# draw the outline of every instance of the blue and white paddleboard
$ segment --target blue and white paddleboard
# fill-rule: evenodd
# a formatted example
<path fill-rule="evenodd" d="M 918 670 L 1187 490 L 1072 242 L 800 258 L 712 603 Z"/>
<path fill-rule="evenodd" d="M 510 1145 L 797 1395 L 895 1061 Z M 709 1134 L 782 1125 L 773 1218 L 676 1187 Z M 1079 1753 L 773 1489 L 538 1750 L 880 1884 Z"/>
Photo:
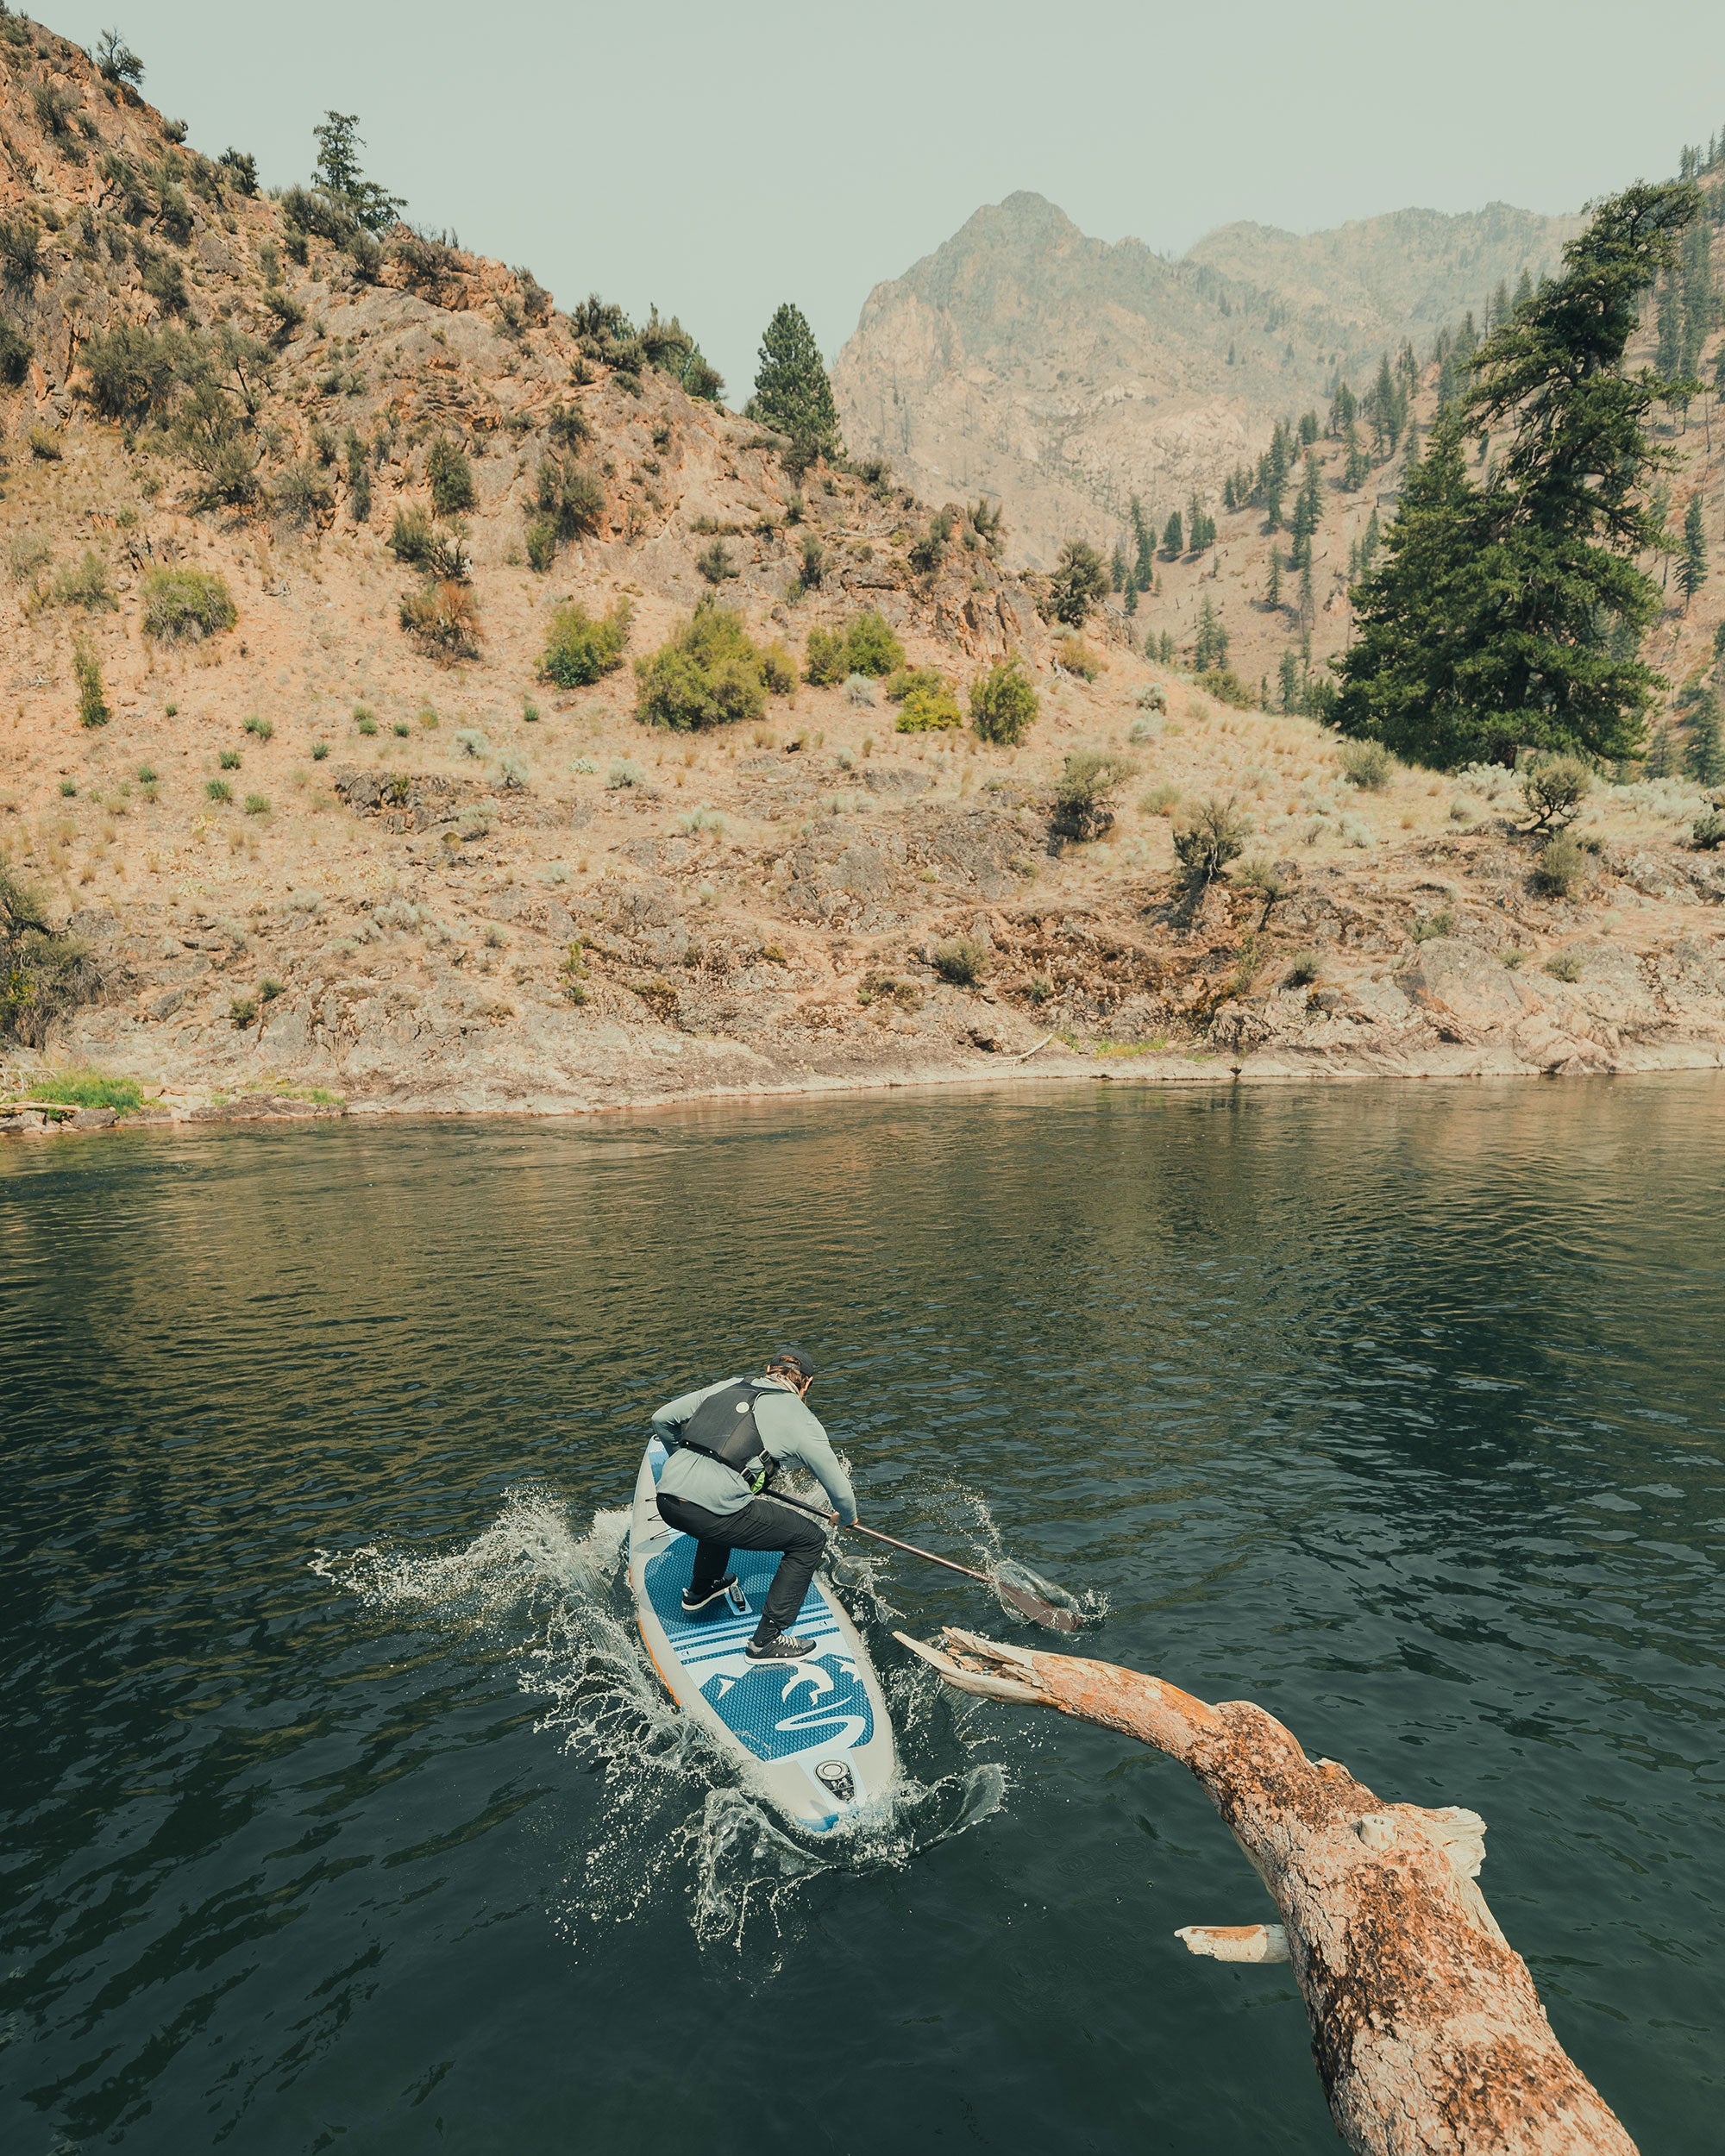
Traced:
<path fill-rule="evenodd" d="M 661 1519 L 655 1501 L 657 1477 L 668 1455 L 656 1438 L 643 1457 L 635 1493 L 630 1545 L 630 1579 L 643 1643 L 671 1696 L 742 1761 L 748 1779 L 804 1829 L 828 1832 L 890 1786 L 897 1763 L 885 1697 L 855 1625 L 817 1572 L 791 1630 L 812 1642 L 812 1656 L 799 1662 L 750 1663 L 744 1653 L 779 1558 L 778 1553 L 734 1550 L 730 1564 L 746 1608 L 691 1620 L 681 1612 L 681 1597 L 690 1579 L 696 1543 Z"/>

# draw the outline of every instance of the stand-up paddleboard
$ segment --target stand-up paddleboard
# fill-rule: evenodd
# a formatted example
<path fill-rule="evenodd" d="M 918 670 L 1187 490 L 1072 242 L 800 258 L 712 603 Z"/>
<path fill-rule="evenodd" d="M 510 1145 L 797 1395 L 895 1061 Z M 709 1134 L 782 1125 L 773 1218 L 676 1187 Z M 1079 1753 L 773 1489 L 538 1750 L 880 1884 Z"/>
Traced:
<path fill-rule="evenodd" d="M 661 1519 L 655 1501 L 657 1477 L 669 1456 L 656 1438 L 643 1457 L 635 1492 L 630 1546 L 630 1579 L 642 1636 L 659 1676 L 674 1699 L 744 1762 L 749 1778 L 798 1824 L 816 1833 L 834 1829 L 864 1803 L 884 1794 L 895 1774 L 895 1748 L 884 1695 L 859 1633 L 828 1587 L 817 1573 L 790 1630 L 812 1642 L 812 1654 L 800 1662 L 750 1663 L 745 1654 L 780 1554 L 734 1549 L 728 1569 L 737 1576 L 743 1607 L 690 1620 L 680 1607 L 698 1545 Z"/>

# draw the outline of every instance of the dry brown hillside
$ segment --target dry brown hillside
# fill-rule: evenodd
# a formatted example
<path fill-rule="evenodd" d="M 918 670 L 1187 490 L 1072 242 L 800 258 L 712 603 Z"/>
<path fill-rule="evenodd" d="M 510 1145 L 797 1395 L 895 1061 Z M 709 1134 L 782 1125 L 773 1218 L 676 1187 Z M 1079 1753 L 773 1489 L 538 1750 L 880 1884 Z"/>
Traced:
<path fill-rule="evenodd" d="M 1050 1070 L 1190 1079 L 1286 1072 L 1621 1068 L 1717 1059 L 1725 1033 L 1716 858 L 1686 850 L 1690 795 L 1634 789 L 1589 809 L 1593 868 L 1570 899 L 1535 893 L 1502 776 L 1458 785 L 1406 771 L 1365 792 L 1344 780 L 1336 742 L 1307 718 L 1233 711 L 1096 621 L 1087 655 L 1053 640 L 988 532 L 956 517 L 946 532 L 880 468 L 787 471 L 782 442 L 679 385 L 677 336 L 656 323 L 642 339 L 590 307 L 561 311 L 532 278 L 399 229 L 367 243 L 312 199 L 260 200 L 67 43 L 12 15 L 0 20 L 1 392 L 0 931 L 5 934 L 4 1095 L 27 1100 L 72 1063 L 134 1078 L 172 1112 L 230 1115 L 342 1100 L 351 1108 L 573 1109 L 727 1092 Z M 993 746 L 962 725 L 907 733 L 880 676 L 809 684 L 821 636 L 847 637 L 867 611 L 899 642 L 934 714 L 1015 654 L 1040 699 L 1022 745 Z M 654 725 L 636 671 L 715 592 L 759 711 L 693 731 Z M 1172 830 L 1208 799 L 1234 801 L 1247 850 L 1207 892 L 1176 876 Z M 569 602 L 628 632 L 622 664 L 583 685 L 545 677 L 553 625 Z M 1107 757 L 1076 810 L 1057 799 L 1070 757 Z"/>

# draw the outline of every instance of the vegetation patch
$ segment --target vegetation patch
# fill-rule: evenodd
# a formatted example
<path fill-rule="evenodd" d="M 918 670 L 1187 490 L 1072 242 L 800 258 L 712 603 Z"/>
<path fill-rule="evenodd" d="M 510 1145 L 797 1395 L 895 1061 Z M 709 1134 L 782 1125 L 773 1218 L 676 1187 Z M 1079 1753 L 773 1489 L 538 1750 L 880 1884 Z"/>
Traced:
<path fill-rule="evenodd" d="M 452 578 L 403 596 L 398 611 L 401 627 L 424 655 L 445 665 L 479 655 L 483 646 L 477 599 L 470 586 Z"/>
<path fill-rule="evenodd" d="M 237 610 L 227 582 L 219 575 L 192 568 L 165 567 L 150 573 L 142 588 L 141 633 L 151 642 L 171 644 L 199 641 L 232 629 L 238 620 Z"/>
<path fill-rule="evenodd" d="M 53 927 L 40 896 L 0 868 L 0 1037 L 13 1037 L 28 1046 L 41 1047 L 54 1020 L 92 996 L 98 984 L 84 943 Z"/>
<path fill-rule="evenodd" d="M 29 1089 L 30 1099 L 86 1109 L 110 1108 L 123 1113 L 139 1109 L 144 1104 L 141 1088 L 135 1080 L 110 1076 L 93 1069 L 85 1069 L 53 1074 L 32 1080 Z"/>
<path fill-rule="evenodd" d="M 692 731 L 761 718 L 768 695 L 782 680 L 787 662 L 781 655 L 754 642 L 738 615 L 720 608 L 712 598 L 703 599 L 685 628 L 650 656 L 635 661 L 638 686 L 636 717 L 641 723 Z"/>
<path fill-rule="evenodd" d="M 628 599 L 619 599 L 604 616 L 595 618 L 581 603 L 571 600 L 558 607 L 554 614 L 540 670 L 542 678 L 564 689 L 591 686 L 621 666 L 632 626 L 632 609 Z"/>

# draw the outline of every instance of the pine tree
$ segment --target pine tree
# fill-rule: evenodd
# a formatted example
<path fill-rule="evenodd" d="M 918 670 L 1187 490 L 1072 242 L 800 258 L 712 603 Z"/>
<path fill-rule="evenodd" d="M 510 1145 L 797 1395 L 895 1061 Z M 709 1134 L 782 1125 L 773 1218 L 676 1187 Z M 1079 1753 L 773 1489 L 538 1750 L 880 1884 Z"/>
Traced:
<path fill-rule="evenodd" d="M 1678 568 L 1678 583 L 1687 602 L 1691 601 L 1708 577 L 1708 565 L 1701 497 L 1699 492 L 1691 494 L 1685 514 L 1682 555 Z"/>
<path fill-rule="evenodd" d="M 1312 564 L 1308 557 L 1302 567 L 1300 593 L 1297 617 L 1303 630 L 1308 637 L 1315 622 L 1315 604 Z"/>
<path fill-rule="evenodd" d="M 1131 498 L 1130 512 L 1136 547 L 1133 581 L 1141 592 L 1153 589 L 1155 575 L 1154 561 L 1156 541 L 1153 522 L 1146 516 L 1139 498 L 1135 493 Z"/>
<path fill-rule="evenodd" d="M 1293 543 L 1290 565 L 1305 569 L 1309 568 L 1312 557 L 1312 540 L 1320 521 L 1322 508 L 1321 477 L 1316 456 L 1308 453 L 1305 460 L 1303 481 L 1290 523 Z"/>
<path fill-rule="evenodd" d="M 779 306 L 762 338 L 751 410 L 762 423 L 791 437 L 794 461 L 805 466 L 820 457 L 832 460 L 842 454 L 836 408 L 829 379 L 810 325 L 800 310 L 789 301 Z"/>
<path fill-rule="evenodd" d="M 1680 286 L 1675 273 L 1667 273 L 1659 287 L 1658 310 L 1658 333 L 1655 360 L 1656 371 L 1663 377 L 1676 378 L 1680 374 L 1683 342 L 1683 317 Z"/>
<path fill-rule="evenodd" d="M 1218 617 L 1213 600 L 1207 595 L 1201 603 L 1198 630 L 1194 649 L 1194 667 L 1198 674 L 1226 668 L 1231 639 Z"/>
<path fill-rule="evenodd" d="M 363 229 L 374 234 L 392 229 L 406 203 L 363 175 L 356 154 L 365 141 L 357 135 L 358 116 L 329 111 L 312 133 L 320 147 L 313 181 L 317 189 L 342 205 Z"/>
<path fill-rule="evenodd" d="M 1292 647 L 1285 647 L 1281 655 L 1278 670 L 1280 707 L 1284 713 L 1292 713 L 1297 710 L 1300 700 L 1300 685 L 1298 664 Z"/>
<path fill-rule="evenodd" d="M 1361 564 L 1363 573 L 1370 572 L 1382 542 L 1382 534 L 1375 506 L 1370 515 L 1361 544 Z"/>
<path fill-rule="evenodd" d="M 1371 462 L 1360 443 L 1356 422 L 1350 417 L 1345 436 L 1347 452 L 1342 482 L 1345 491 L 1356 492 L 1364 485 L 1371 472 Z"/>
<path fill-rule="evenodd" d="M 1164 559 L 1174 560 L 1184 553 L 1184 539 L 1180 512 L 1176 510 L 1170 515 L 1163 536 L 1163 552 Z"/>
<path fill-rule="evenodd" d="M 1702 787 L 1712 787 L 1725 783 L 1725 742 L 1722 742 L 1721 706 L 1717 695 L 1710 689 L 1703 690 L 1690 708 L 1684 750 L 1684 774 Z"/>
<path fill-rule="evenodd" d="M 1513 304 L 1515 310 L 1519 311 L 1522 305 L 1534 298 L 1534 286 L 1529 270 L 1524 266 L 1515 293 Z"/>
<path fill-rule="evenodd" d="M 1110 565 L 1110 589 L 1118 593 L 1125 589 L 1129 579 L 1130 572 L 1123 545 L 1117 542 L 1113 550 Z"/>
<path fill-rule="evenodd" d="M 1661 724 L 1653 732 L 1646 761 L 1646 774 L 1650 778 L 1663 779 L 1672 775 L 1676 764 L 1676 754 L 1670 728 Z"/>
<path fill-rule="evenodd" d="M 1270 609 L 1279 608 L 1281 602 L 1282 555 L 1279 547 L 1273 547 L 1270 552 L 1264 605 Z"/>
<path fill-rule="evenodd" d="M 1164 630 L 1158 640 L 1157 656 L 1160 663 L 1165 666 L 1172 666 L 1176 655 L 1174 638 L 1171 632 Z"/>
<path fill-rule="evenodd" d="M 1339 668 L 1343 684 L 1334 718 L 1344 733 L 1378 737 L 1408 757 L 1447 768 L 1477 758 L 1509 761 L 1520 746 L 1580 751 L 1609 760 L 1637 754 L 1656 674 L 1609 648 L 1615 625 L 1635 638 L 1659 611 L 1658 591 L 1635 559 L 1659 542 L 1647 481 L 1672 455 L 1648 441 L 1646 421 L 1665 384 L 1625 372 L 1622 362 L 1647 290 L 1670 265 L 1699 198 L 1693 185 L 1634 186 L 1601 204 L 1590 228 L 1565 248 L 1565 272 L 1495 333 L 1481 353 L 1477 386 L 1462 414 L 1442 422 L 1407 482 L 1388 543 L 1389 560 L 1361 587 L 1357 636 Z M 1509 430 L 1502 461 L 1474 484 L 1462 455 L 1462 428 Z"/>

